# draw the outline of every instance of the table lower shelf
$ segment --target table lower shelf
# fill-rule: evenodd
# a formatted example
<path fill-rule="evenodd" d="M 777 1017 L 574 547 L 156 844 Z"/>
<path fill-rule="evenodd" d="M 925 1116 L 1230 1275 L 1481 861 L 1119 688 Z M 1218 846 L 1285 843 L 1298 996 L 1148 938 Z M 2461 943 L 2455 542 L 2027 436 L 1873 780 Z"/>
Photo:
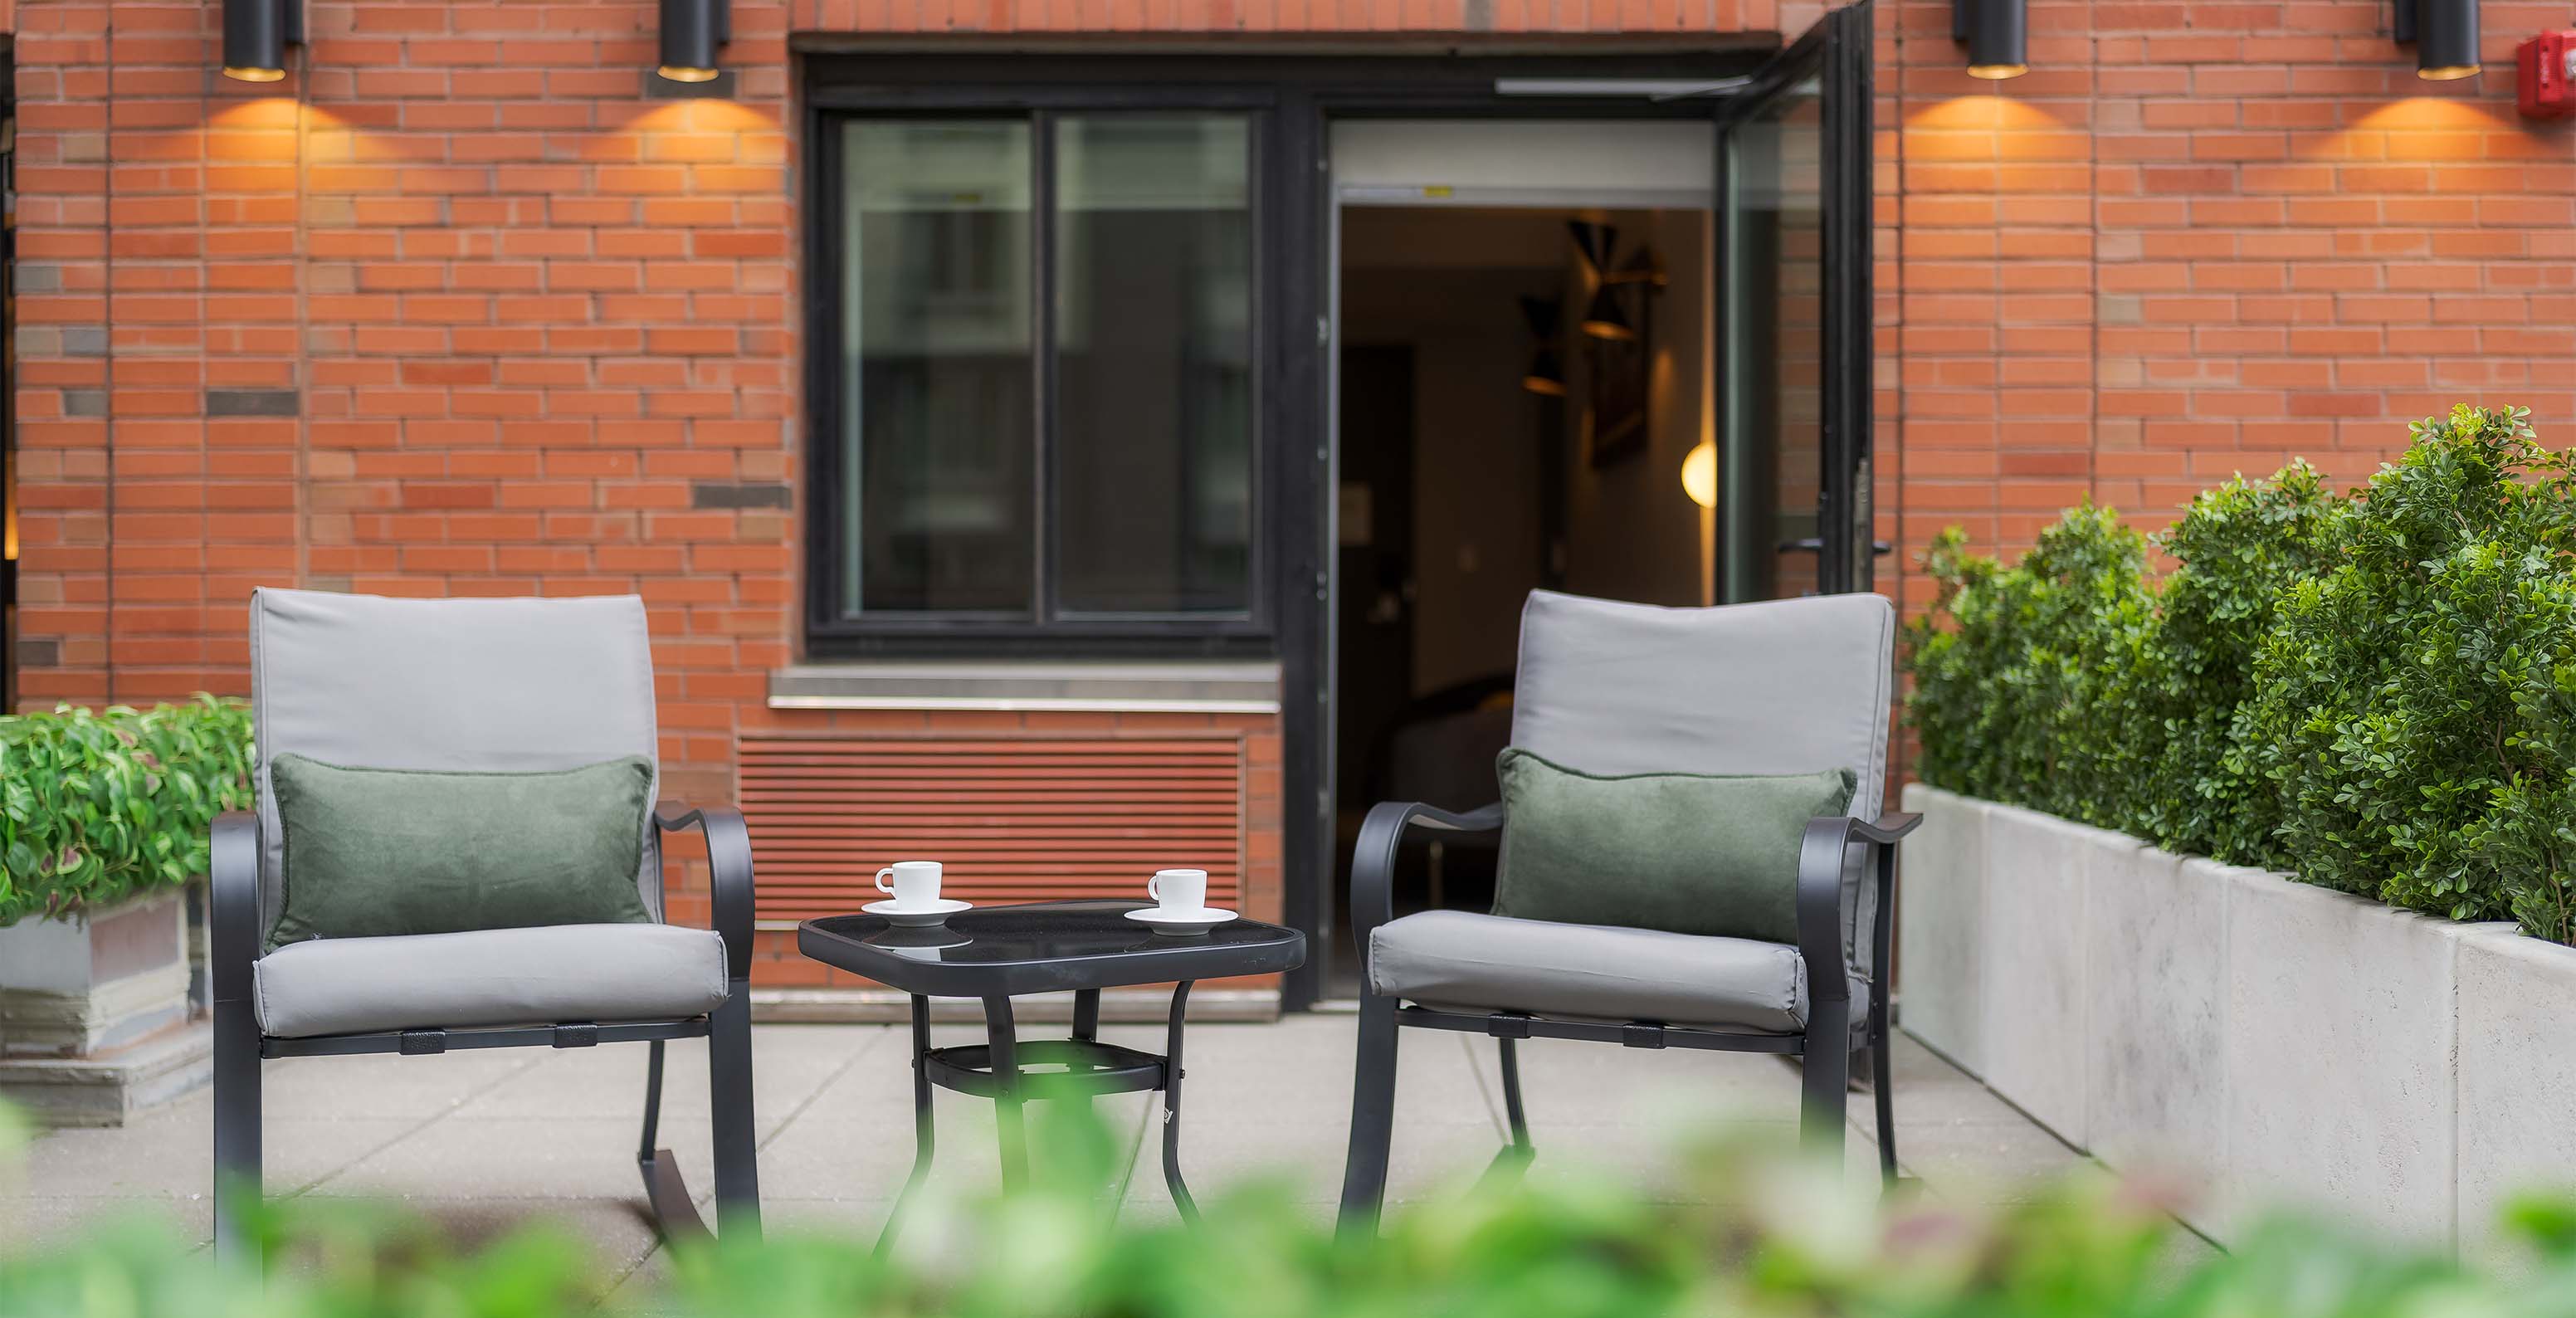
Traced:
<path fill-rule="evenodd" d="M 1169 1064 L 1164 1056 L 1091 1039 L 1022 1040 L 1012 1047 L 1019 1099 L 1033 1099 L 1162 1090 L 1168 1086 Z M 935 1049 L 923 1055 L 920 1062 L 931 1082 L 945 1089 L 993 1099 L 1003 1092 L 1003 1082 L 992 1072 L 992 1048 L 988 1043 Z M 1064 1071 L 1032 1071 L 1031 1067 L 1064 1066 Z"/>

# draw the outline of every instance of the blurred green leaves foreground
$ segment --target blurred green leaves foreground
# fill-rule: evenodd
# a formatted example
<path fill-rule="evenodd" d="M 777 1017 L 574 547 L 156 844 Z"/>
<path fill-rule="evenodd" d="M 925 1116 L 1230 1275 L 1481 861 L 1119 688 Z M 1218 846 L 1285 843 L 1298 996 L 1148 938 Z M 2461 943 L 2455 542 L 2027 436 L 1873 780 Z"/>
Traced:
<path fill-rule="evenodd" d="M 1256 1184 L 1209 1203 L 1201 1227 L 1114 1225 L 1100 1191 L 1120 1179 L 1117 1143 L 1075 1105 L 1046 1104 L 1038 1131 L 1042 1170 L 1025 1194 L 925 1206 L 883 1259 L 863 1239 L 777 1233 L 767 1243 L 685 1243 L 626 1286 L 596 1267 L 572 1237 L 540 1224 L 468 1252 L 452 1249 L 417 1218 L 337 1200 L 299 1199 L 266 1210 L 267 1281 L 187 1249 L 165 1232 L 135 1224 L 27 1255 L 0 1243 L 0 1318 L 530 1318 L 587 1312 L 809 1318 L 952 1315 L 956 1318 L 1423 1318 L 1596 1318 L 1849 1315 L 1889 1318 L 2522 1318 L 2576 1314 L 2576 1203 L 2531 1203 L 2517 1213 L 2530 1256 L 2508 1280 L 2449 1264 L 2425 1246 L 2392 1246 L 2286 1220 L 2251 1232 L 2229 1256 L 2172 1248 L 2178 1229 L 2150 1196 L 2101 1176 L 2069 1181 L 2033 1201 L 1994 1209 L 1951 1206 L 1917 1195 L 1882 1206 L 1875 1188 L 1790 1159 L 1775 1143 L 1692 1145 L 1677 1173 L 1712 1204 L 1649 1202 L 1632 1189 L 1558 1173 L 1542 1189 L 1493 1188 L 1391 1214 L 1381 1239 L 1337 1245 L 1322 1210 Z"/>

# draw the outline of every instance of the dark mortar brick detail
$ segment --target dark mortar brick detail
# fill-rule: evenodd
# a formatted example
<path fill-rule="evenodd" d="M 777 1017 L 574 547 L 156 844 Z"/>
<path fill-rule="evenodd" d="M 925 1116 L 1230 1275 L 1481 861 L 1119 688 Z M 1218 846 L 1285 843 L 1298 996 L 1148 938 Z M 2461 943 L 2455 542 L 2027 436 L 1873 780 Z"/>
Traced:
<path fill-rule="evenodd" d="M 63 415 L 77 417 L 101 417 L 107 415 L 108 408 L 106 391 L 97 389 L 65 389 L 60 391 Z"/>
<path fill-rule="evenodd" d="M 60 642 L 53 639 L 21 639 L 16 646 L 16 662 L 21 668 L 52 668 L 58 664 Z"/>
<path fill-rule="evenodd" d="M 300 412 L 300 394 L 294 389 L 249 390 L 207 389 L 204 396 L 205 414 L 211 417 L 294 417 Z"/>
<path fill-rule="evenodd" d="M 692 506 L 699 509 L 786 509 L 792 507 L 792 487 L 783 483 L 722 482 L 697 482 L 692 484 Z"/>

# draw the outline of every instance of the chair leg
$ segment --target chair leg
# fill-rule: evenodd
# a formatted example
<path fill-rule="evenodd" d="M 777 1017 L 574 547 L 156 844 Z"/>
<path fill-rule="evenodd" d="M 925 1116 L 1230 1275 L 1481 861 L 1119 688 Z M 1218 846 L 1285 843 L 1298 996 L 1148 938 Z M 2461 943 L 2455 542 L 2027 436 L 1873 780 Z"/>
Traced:
<path fill-rule="evenodd" d="M 1838 1165 L 1844 1147 L 1850 1065 L 1849 1004 L 1845 999 L 1817 1000 L 1812 1006 L 1806 1032 L 1802 1071 L 1803 1108 L 1801 1123 L 1802 1144 L 1814 1154 L 1831 1156 Z"/>
<path fill-rule="evenodd" d="M 1528 1133 L 1517 1061 L 1517 1040 L 1507 1037 L 1498 1039 L 1502 1090 L 1512 1147 L 1525 1157 L 1532 1151 Z"/>
<path fill-rule="evenodd" d="M 1393 1105 L 1398 1061 L 1397 999 L 1362 993 L 1352 1114 L 1338 1229 L 1345 1239 L 1374 1233 L 1382 1208 L 1391 1147 Z"/>
<path fill-rule="evenodd" d="M 646 1192 L 648 1208 L 663 1239 L 704 1238 L 708 1233 L 671 1151 L 658 1146 L 658 1126 L 661 1107 L 666 1044 L 655 1039 L 648 1044 L 646 1091 L 638 1154 L 639 1167 Z"/>
<path fill-rule="evenodd" d="M 1873 990 L 1872 1020 L 1870 1030 L 1870 1051 L 1876 1127 L 1883 1183 L 1892 1187 L 1898 1181 L 1898 1172 L 1892 1098 L 1893 1080 L 1890 1033 L 1885 988 L 1877 985 Z"/>
<path fill-rule="evenodd" d="M 710 1103 L 713 1131 L 716 1203 L 720 1230 L 728 1239 L 738 1235 L 755 1242 L 761 1235 L 757 1164 L 757 1131 L 754 1108 L 749 985 L 736 980 L 725 1002 L 712 1013 L 709 1033 Z"/>
<path fill-rule="evenodd" d="M 262 1095 L 260 1035 L 250 1001 L 216 1001 L 213 1011 L 214 1061 L 213 1090 L 214 1124 L 213 1245 L 219 1257 L 246 1262 L 254 1244 L 247 1236 L 242 1214 L 257 1209 L 263 1196 Z"/>

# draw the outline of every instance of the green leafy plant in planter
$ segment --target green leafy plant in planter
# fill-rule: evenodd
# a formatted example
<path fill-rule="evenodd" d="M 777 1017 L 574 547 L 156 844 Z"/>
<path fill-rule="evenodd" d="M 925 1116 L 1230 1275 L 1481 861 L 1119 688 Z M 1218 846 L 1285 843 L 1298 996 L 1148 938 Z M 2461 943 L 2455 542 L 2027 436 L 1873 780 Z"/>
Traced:
<path fill-rule="evenodd" d="M 2292 585 L 2326 571 L 2335 558 L 2342 504 L 2311 465 L 2295 460 L 2267 481 L 2233 479 L 2196 497 L 2178 522 L 2155 540 L 2178 564 L 2164 580 L 2152 635 L 2141 649 L 2147 687 L 2136 735 L 2156 742 L 2124 828 L 2171 850 L 2209 855 L 2226 862 L 2282 868 L 2290 863 L 2276 835 L 2280 820 L 2278 797 L 2259 760 L 2252 718 L 2255 654 L 2275 628 L 2277 602 Z"/>
<path fill-rule="evenodd" d="M 2034 549 L 2011 568 L 1966 551 L 1964 533 L 1953 527 L 1936 538 L 1926 561 L 1938 589 L 1932 608 L 1908 624 L 1908 665 L 1915 682 L 1908 709 L 1922 737 L 1921 775 L 1936 785 L 2111 827 L 2125 826 L 2135 785 L 2151 750 L 2131 737 L 2143 695 L 2142 652 L 2151 635 L 2155 603 L 2144 582 L 2146 539 L 2121 523 L 2114 510 L 2086 505 L 2042 532 Z"/>
<path fill-rule="evenodd" d="M 202 696 L 193 703 L 139 711 L 119 706 L 97 712 L 68 706 L 47 714 L 0 716 L 0 925 L 111 905 L 152 887 L 182 884 L 207 871 L 210 824 L 219 812 L 247 807 L 253 799 L 251 718 L 245 703 Z"/>
<path fill-rule="evenodd" d="M 2281 802 L 2280 838 L 2301 879 L 2456 919 L 2518 919 L 2530 933 L 2567 943 L 2576 929 L 2576 600 L 2576 465 L 2537 442 L 2525 411 L 2463 407 L 2414 427 L 2415 443 L 2399 462 L 2383 468 L 2340 517 L 2332 570 L 2291 587 L 2279 603 L 2279 626 L 2258 654 L 2250 735 Z"/>

